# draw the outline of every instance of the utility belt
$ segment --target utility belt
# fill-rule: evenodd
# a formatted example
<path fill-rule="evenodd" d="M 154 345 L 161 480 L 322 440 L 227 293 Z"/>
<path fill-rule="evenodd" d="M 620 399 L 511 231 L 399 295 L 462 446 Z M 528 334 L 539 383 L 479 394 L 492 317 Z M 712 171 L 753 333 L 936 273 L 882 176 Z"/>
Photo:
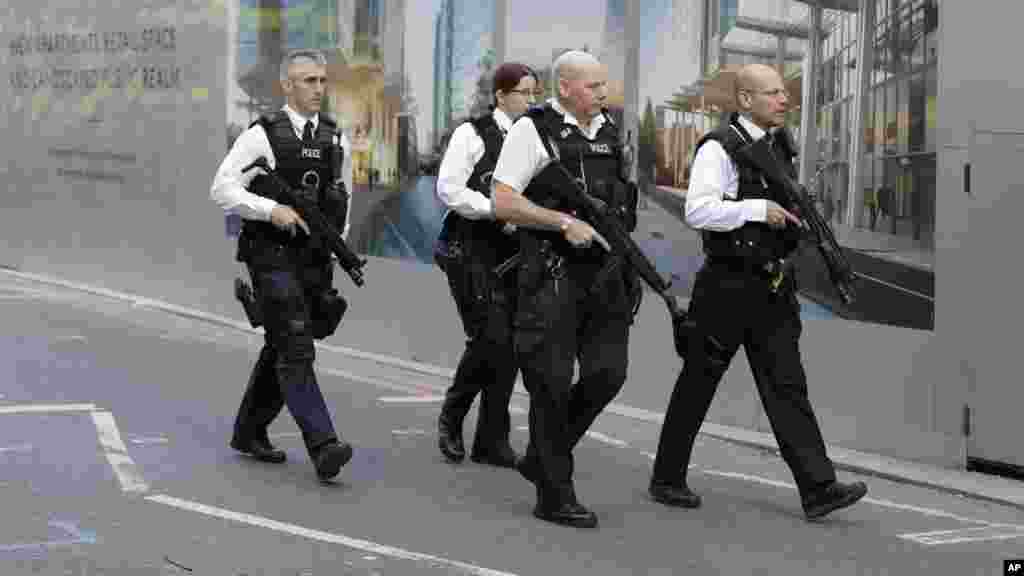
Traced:
<path fill-rule="evenodd" d="M 705 260 L 705 264 L 710 270 L 725 271 L 735 274 L 749 275 L 767 282 L 771 292 L 775 293 L 788 283 L 795 283 L 795 265 L 789 258 L 779 258 L 772 260 L 760 260 L 738 257 L 713 256 L 709 255 Z"/>
<path fill-rule="evenodd" d="M 450 266 L 460 264 L 485 266 L 493 269 L 517 254 L 518 244 L 516 237 L 503 231 L 504 224 L 488 220 L 469 220 L 451 211 L 446 217 L 440 234 L 434 246 L 433 256 L 436 264 L 446 272 Z"/>
<path fill-rule="evenodd" d="M 288 232 L 278 229 L 268 222 L 243 220 L 243 226 L 238 238 L 236 261 L 271 267 L 285 267 L 299 265 L 320 265 L 330 263 L 332 255 L 326 246 L 311 246 L 304 232 L 298 233 L 294 238 Z"/>
<path fill-rule="evenodd" d="M 239 234 L 237 260 L 257 269 L 292 269 L 297 271 L 300 279 L 304 268 L 327 268 L 328 274 L 333 266 L 330 253 L 326 249 L 309 247 L 304 240 L 281 242 L 278 238 L 252 233 L 252 228 Z M 348 306 L 344 297 L 332 286 L 327 283 L 316 297 L 316 301 L 310 303 L 314 339 L 323 339 L 335 332 Z M 265 324 L 265 313 L 254 277 L 251 283 L 240 277 L 236 277 L 234 285 L 235 298 L 240 302 L 252 327 L 257 328 Z M 273 226 L 268 223 L 245 221 L 249 224 Z"/>

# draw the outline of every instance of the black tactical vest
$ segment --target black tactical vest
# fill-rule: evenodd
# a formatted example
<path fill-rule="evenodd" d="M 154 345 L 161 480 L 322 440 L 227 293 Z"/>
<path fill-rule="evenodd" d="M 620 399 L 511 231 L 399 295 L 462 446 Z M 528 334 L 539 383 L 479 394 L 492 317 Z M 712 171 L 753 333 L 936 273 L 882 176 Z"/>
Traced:
<path fill-rule="evenodd" d="M 791 225 L 781 230 L 776 230 L 762 222 L 746 222 L 741 228 L 726 232 L 702 230 L 703 250 L 711 259 L 741 261 L 754 268 L 760 268 L 766 263 L 787 257 L 798 247 L 800 237 L 799 230 Z M 712 140 L 719 142 L 733 161 L 738 173 L 738 190 L 735 200 L 724 196 L 723 201 L 739 201 L 747 199 L 769 199 L 790 210 L 789 202 L 783 190 L 767 182 L 756 168 L 738 161 L 735 152 L 754 140 L 738 122 L 738 115 L 734 113 L 728 123 L 707 134 L 697 143 L 696 151 L 706 142 Z M 796 178 L 796 173 L 792 162 L 794 154 L 780 136 L 773 141 L 773 149 L 783 168 L 791 177 Z"/>
<path fill-rule="evenodd" d="M 475 259 L 489 266 L 496 262 L 506 259 L 513 255 L 518 247 L 515 237 L 502 231 L 503 223 L 488 219 L 470 220 L 451 210 L 446 215 L 438 241 L 443 245 L 450 245 L 456 242 Z M 467 187 L 490 198 L 492 176 L 498 160 L 505 135 L 490 113 L 468 121 L 483 141 L 485 148 L 483 156 L 479 159 L 466 183 Z"/>
<path fill-rule="evenodd" d="M 261 125 L 266 132 L 275 161 L 276 171 L 295 193 L 313 195 L 324 214 L 328 216 L 328 204 L 326 200 L 326 189 L 336 176 L 335 170 L 339 170 L 342 151 L 338 158 L 339 166 L 331 167 L 329 150 L 333 146 L 337 127 L 333 121 L 321 115 L 312 144 L 305 144 L 296 135 L 287 113 L 282 110 L 268 116 L 262 116 L 249 126 Z M 252 257 L 258 257 L 269 251 L 279 251 L 282 246 L 288 247 L 290 252 L 298 255 L 304 263 L 320 263 L 329 261 L 330 254 L 326 246 L 310 245 L 309 238 L 303 233 L 297 233 L 293 238 L 288 232 L 279 229 L 269 222 L 245 219 L 239 239 L 238 261 L 246 261 Z M 258 195 L 270 198 L 274 197 L 277 186 L 269 176 L 261 172 L 251 181 L 250 191 Z"/>
<path fill-rule="evenodd" d="M 535 124 L 542 138 L 548 137 L 553 144 L 561 163 L 573 177 L 584 183 L 588 193 L 606 203 L 618 217 L 627 231 L 634 231 L 636 226 L 637 190 L 629 181 L 617 127 L 605 109 L 601 111 L 606 119 L 593 140 L 588 140 L 577 126 L 566 123 L 563 115 L 554 110 L 549 104 L 541 107 L 532 107 L 527 113 Z M 558 201 L 551 191 L 559 180 L 553 173 L 558 168 L 552 164 L 546 167 L 528 184 L 525 195 L 533 202 L 546 208 L 560 211 L 569 212 L 569 207 Z M 561 232 L 545 232 L 535 233 L 555 247 L 568 250 L 573 254 L 580 253 L 570 247 Z"/>
<path fill-rule="evenodd" d="M 491 197 L 491 179 L 498 160 L 505 135 L 497 123 L 492 114 L 487 114 L 469 121 L 485 145 L 484 154 L 477 163 L 465 186 L 473 190 L 479 191 L 487 197 Z"/>

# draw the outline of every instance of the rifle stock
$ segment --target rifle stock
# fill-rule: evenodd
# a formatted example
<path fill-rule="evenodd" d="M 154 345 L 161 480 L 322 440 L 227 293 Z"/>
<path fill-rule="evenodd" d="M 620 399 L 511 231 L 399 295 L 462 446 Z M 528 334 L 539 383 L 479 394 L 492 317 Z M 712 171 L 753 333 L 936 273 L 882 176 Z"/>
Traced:
<path fill-rule="evenodd" d="M 738 150 L 738 154 L 759 169 L 767 179 L 783 189 L 790 204 L 797 207 L 803 220 L 807 223 L 817 249 L 825 263 L 832 283 L 845 305 L 851 305 L 856 299 L 854 286 L 855 276 L 851 266 L 845 257 L 830 227 L 810 201 L 806 188 L 788 175 L 777 160 L 770 145 L 762 138 L 756 142 L 742 147 Z"/>
<path fill-rule="evenodd" d="M 260 168 L 274 179 L 278 185 L 279 199 L 285 204 L 292 206 L 306 222 L 310 227 L 310 231 L 312 236 L 322 239 L 330 250 L 338 259 L 339 264 L 357 286 L 361 286 L 365 283 L 362 270 L 367 261 L 360 258 L 350 249 L 342 236 L 327 219 L 315 204 L 308 199 L 295 194 L 291 188 L 268 163 L 265 157 L 259 156 L 254 162 L 242 169 L 243 174 L 254 168 Z"/>

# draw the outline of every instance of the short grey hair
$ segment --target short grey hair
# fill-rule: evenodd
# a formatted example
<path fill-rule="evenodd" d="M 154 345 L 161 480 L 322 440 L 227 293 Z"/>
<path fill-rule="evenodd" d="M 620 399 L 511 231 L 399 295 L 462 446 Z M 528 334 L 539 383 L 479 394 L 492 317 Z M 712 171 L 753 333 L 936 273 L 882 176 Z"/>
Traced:
<path fill-rule="evenodd" d="M 296 49 L 288 52 L 282 60 L 280 67 L 280 80 L 288 80 L 288 72 L 291 65 L 302 60 L 310 60 L 319 65 L 326 66 L 327 62 L 326 58 L 321 51 L 314 49 Z"/>
<path fill-rule="evenodd" d="M 554 62 L 552 66 L 556 80 L 564 78 L 569 79 L 573 77 L 584 64 L 600 64 L 599 60 L 593 54 L 579 50 L 570 50 L 561 54 Z"/>

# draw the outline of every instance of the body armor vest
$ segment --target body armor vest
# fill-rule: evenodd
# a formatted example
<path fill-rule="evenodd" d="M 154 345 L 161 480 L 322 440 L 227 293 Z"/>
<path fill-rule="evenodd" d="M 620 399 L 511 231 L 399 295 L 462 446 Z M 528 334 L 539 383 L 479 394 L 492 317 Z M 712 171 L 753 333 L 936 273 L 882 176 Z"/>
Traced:
<path fill-rule="evenodd" d="M 489 265 L 508 258 L 515 253 L 518 246 L 514 237 L 502 232 L 503 223 L 487 219 L 473 220 L 467 219 L 452 210 L 446 216 L 439 239 L 442 244 L 459 243 L 463 249 L 473 253 L 473 257 Z M 485 147 L 483 156 L 478 160 L 465 186 L 491 198 L 491 179 L 498 160 L 505 135 L 491 114 L 487 114 L 468 121 L 482 140 Z"/>
<path fill-rule="evenodd" d="M 572 176 L 582 183 L 590 195 L 606 203 L 627 230 L 632 232 L 636 226 L 637 189 L 629 180 L 617 127 L 605 109 L 601 111 L 607 119 L 593 140 L 588 140 L 577 126 L 566 123 L 563 115 L 554 110 L 549 104 L 542 107 L 532 107 L 527 113 L 534 123 L 541 138 L 549 138 L 559 160 Z M 559 180 L 551 173 L 558 168 L 550 164 L 536 176 L 527 187 L 525 194 L 531 201 L 546 208 L 569 213 L 569 207 L 560 203 L 550 191 Z M 553 246 L 568 250 L 571 255 L 580 252 L 571 248 L 560 232 L 530 231 Z"/>
<path fill-rule="evenodd" d="M 489 198 L 491 194 L 491 179 L 499 157 L 505 134 L 498 125 L 491 113 L 469 121 L 485 145 L 484 154 L 477 163 L 467 182 L 467 187 L 480 192 Z"/>
<path fill-rule="evenodd" d="M 328 185 L 335 180 L 340 170 L 340 156 L 337 166 L 332 166 L 330 148 L 335 145 L 333 140 L 338 129 L 333 121 L 321 115 L 312 143 L 305 143 L 297 137 L 287 113 L 282 110 L 268 116 L 262 116 L 249 126 L 261 125 L 266 132 L 275 161 L 275 170 L 296 194 L 305 194 L 313 196 L 323 214 L 331 221 L 335 220 L 326 192 Z M 311 243 L 307 235 L 300 233 L 293 237 L 287 232 L 276 228 L 272 223 L 245 219 L 239 239 L 238 260 L 245 261 L 268 251 L 279 250 L 283 246 L 293 249 L 305 263 L 327 263 L 330 258 L 329 249 L 317 243 Z M 270 176 L 260 173 L 251 180 L 250 191 L 261 196 L 276 199 L 277 185 Z"/>
<path fill-rule="evenodd" d="M 786 257 L 799 246 L 800 232 L 792 224 L 781 230 L 775 230 L 763 222 L 747 222 L 740 228 L 726 232 L 701 230 L 704 251 L 710 259 L 740 261 L 756 269 L 761 269 L 764 265 Z M 724 196 L 723 201 L 739 201 L 749 199 L 766 199 L 774 201 L 788 210 L 791 208 L 783 190 L 767 183 L 755 167 L 737 161 L 735 151 L 754 140 L 737 121 L 738 116 L 734 113 L 730 118 L 730 122 L 707 134 L 697 144 L 695 152 L 707 141 L 714 140 L 720 143 L 734 163 L 738 173 L 738 190 L 735 200 Z M 773 144 L 775 155 L 784 164 L 783 168 L 791 177 L 796 177 L 792 161 L 794 154 L 780 138 L 775 138 Z"/>

